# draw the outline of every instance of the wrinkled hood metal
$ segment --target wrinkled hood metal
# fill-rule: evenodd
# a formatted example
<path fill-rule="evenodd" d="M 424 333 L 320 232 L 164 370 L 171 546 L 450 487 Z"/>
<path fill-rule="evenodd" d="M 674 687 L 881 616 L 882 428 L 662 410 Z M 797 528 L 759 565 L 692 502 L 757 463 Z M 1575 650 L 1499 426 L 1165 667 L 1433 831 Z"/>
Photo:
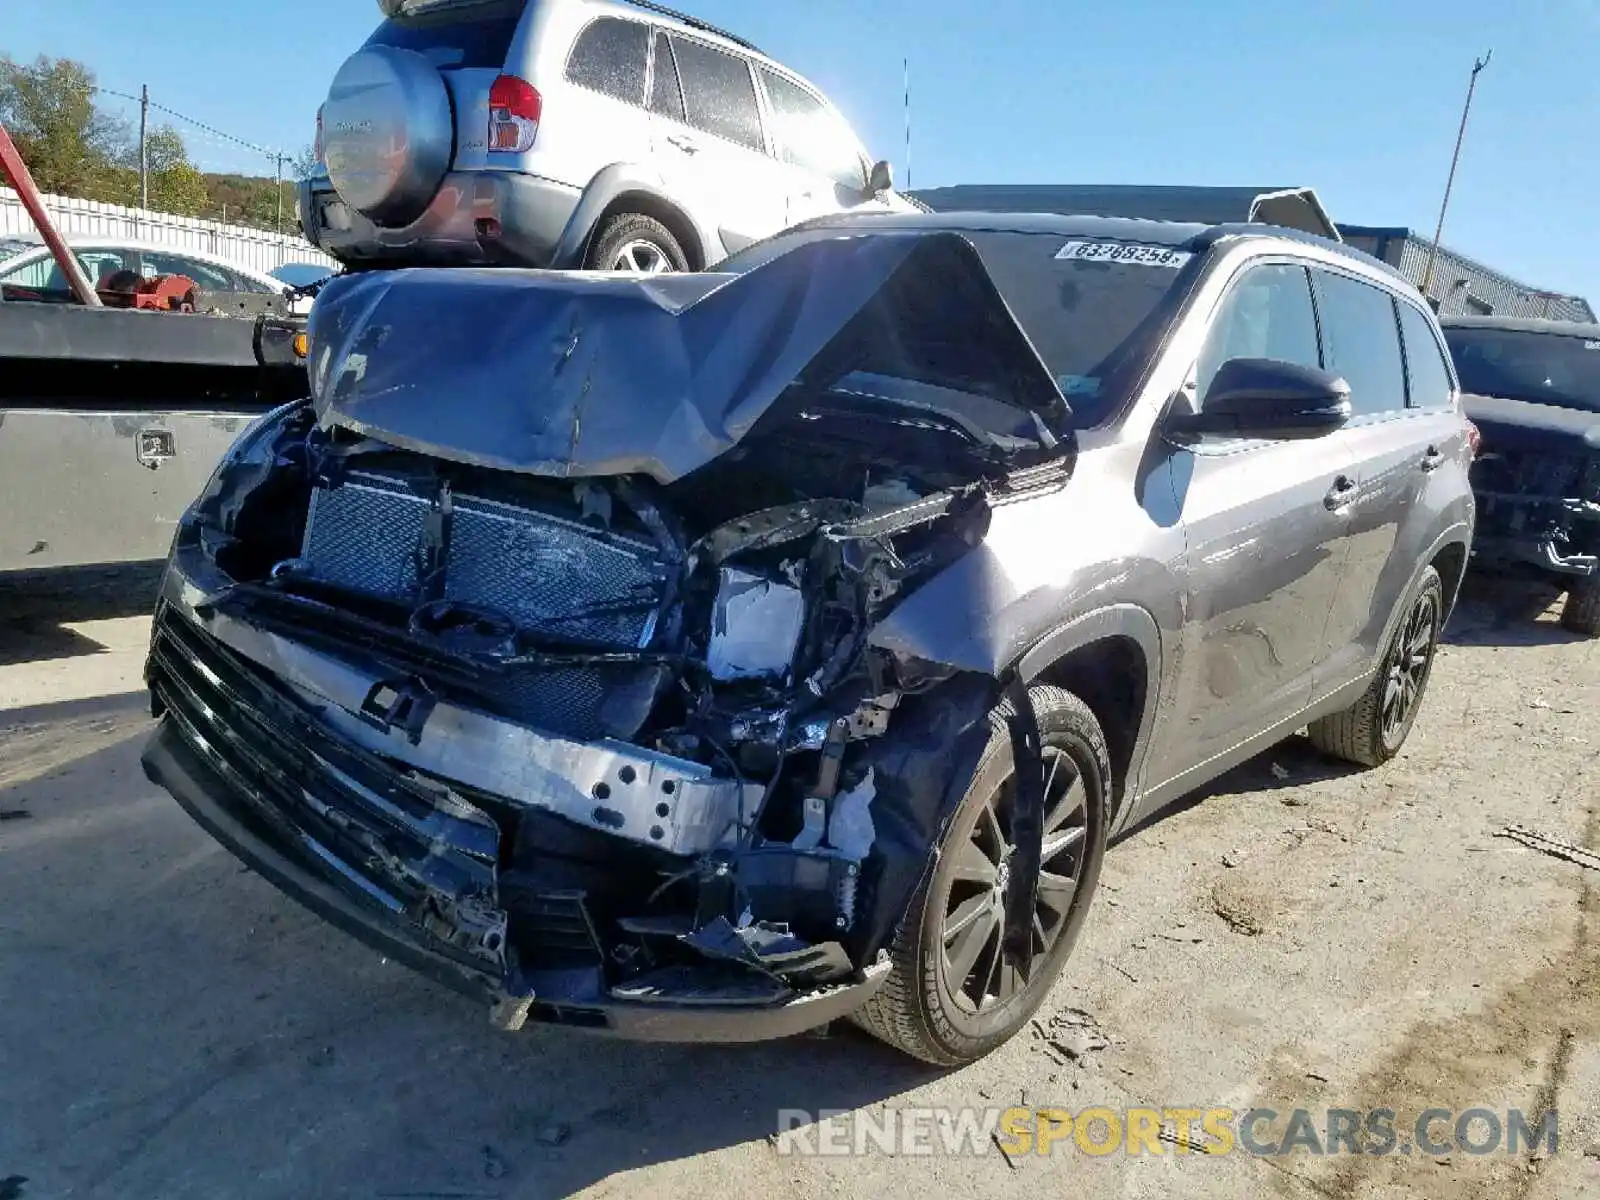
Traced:
<path fill-rule="evenodd" d="M 639 277 L 493 269 L 418 269 L 337 276 L 321 292 L 310 321 L 312 388 L 319 419 L 399 447 L 473 465 L 555 477 L 642 473 L 668 484 L 729 451 L 797 381 L 824 388 L 859 370 L 926 381 L 930 348 L 945 386 L 953 378 L 987 397 L 970 415 L 1004 442 L 1022 437 L 1038 445 L 1067 436 L 1071 412 L 1046 365 L 1014 318 L 972 244 L 955 233 L 914 231 L 849 235 L 805 243 L 742 274 L 693 274 Z M 1008 427 L 994 430 L 997 410 Z"/>
<path fill-rule="evenodd" d="M 1462 394 L 1462 407 L 1466 414 L 1483 432 L 1485 451 L 1543 451 L 1568 454 L 1587 450 L 1600 451 L 1600 413 L 1577 409 L 1474 394 Z"/>

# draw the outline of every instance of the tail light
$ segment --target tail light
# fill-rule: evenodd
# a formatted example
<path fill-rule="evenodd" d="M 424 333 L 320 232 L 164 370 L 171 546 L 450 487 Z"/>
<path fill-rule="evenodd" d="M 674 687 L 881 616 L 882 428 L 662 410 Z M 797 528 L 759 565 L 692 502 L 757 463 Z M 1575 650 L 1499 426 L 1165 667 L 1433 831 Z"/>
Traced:
<path fill-rule="evenodd" d="M 325 106 L 320 106 L 317 112 L 314 148 L 314 161 L 319 164 L 324 162 L 324 114 Z"/>
<path fill-rule="evenodd" d="M 542 96 L 532 85 L 515 76 L 501 75 L 492 84 L 489 95 L 488 148 L 490 152 L 523 153 L 534 147 L 542 114 Z"/>
<path fill-rule="evenodd" d="M 1474 422 L 1467 421 L 1468 440 L 1473 460 L 1478 458 L 1481 450 L 1482 442 L 1481 432 Z"/>

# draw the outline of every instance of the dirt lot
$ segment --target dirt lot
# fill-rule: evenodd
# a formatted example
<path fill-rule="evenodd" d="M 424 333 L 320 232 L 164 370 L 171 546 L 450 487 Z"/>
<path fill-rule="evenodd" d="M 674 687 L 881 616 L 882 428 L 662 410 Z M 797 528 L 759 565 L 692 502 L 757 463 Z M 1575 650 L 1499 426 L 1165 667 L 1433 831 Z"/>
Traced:
<path fill-rule="evenodd" d="M 1507 591 L 1476 586 L 1452 625 L 1419 726 L 1403 758 L 1377 773 L 1348 773 L 1294 741 L 1227 777 L 1207 795 L 1126 838 L 1111 856 L 1085 939 L 1033 1031 L 972 1068 L 948 1075 L 917 1068 L 851 1031 L 754 1048 L 642 1048 L 543 1032 L 497 1035 L 480 1012 L 311 919 L 213 845 L 136 766 L 147 724 L 137 677 L 148 621 L 114 602 L 0 597 L 0 1200 L 262 1197 L 527 1197 L 589 1195 L 1001 1196 L 1600 1197 L 1600 874 L 1495 836 L 1512 822 L 1600 849 L 1600 643 L 1579 643 Z M 1554 1155 L 1207 1155 L 1159 1142 L 1162 1153 L 1087 1155 L 1065 1138 L 1051 1155 L 943 1154 L 802 1155 L 778 1132 L 781 1110 L 850 1110 L 882 1128 L 885 1108 L 1087 1107 L 1394 1109 L 1402 1131 L 1422 1108 L 1559 1111 L 1560 1147 Z"/>

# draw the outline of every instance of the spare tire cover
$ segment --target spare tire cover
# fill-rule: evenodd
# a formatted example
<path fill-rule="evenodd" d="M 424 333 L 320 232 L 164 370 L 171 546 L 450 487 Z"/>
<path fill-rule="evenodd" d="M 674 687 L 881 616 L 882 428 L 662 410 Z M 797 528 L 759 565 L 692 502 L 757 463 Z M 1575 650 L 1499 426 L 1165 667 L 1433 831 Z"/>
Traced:
<path fill-rule="evenodd" d="M 380 225 L 401 226 L 420 217 L 433 199 L 450 164 L 454 140 L 453 117 L 448 89 L 434 65 L 420 54 L 391 47 L 375 46 L 362 49 L 345 62 L 335 77 L 323 115 L 325 161 L 332 185 L 345 202 Z"/>

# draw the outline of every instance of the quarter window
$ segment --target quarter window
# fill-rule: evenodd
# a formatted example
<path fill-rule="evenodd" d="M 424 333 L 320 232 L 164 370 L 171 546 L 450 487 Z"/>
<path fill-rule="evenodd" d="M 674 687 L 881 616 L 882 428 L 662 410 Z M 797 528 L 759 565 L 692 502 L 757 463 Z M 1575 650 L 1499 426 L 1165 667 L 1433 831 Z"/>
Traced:
<path fill-rule="evenodd" d="M 757 99 L 749 66 L 743 59 L 694 41 L 671 36 L 670 41 L 679 73 L 689 124 L 706 132 L 758 151 L 764 149 Z"/>
<path fill-rule="evenodd" d="M 1310 367 L 1320 367 L 1316 319 L 1306 269 L 1292 265 L 1264 265 L 1249 269 L 1231 288 L 1214 323 L 1196 370 L 1197 393 L 1202 399 L 1221 364 L 1235 358 L 1260 358 L 1273 359 Z"/>
<path fill-rule="evenodd" d="M 593 22 L 580 34 L 567 66 L 567 77 L 570 82 L 634 105 L 643 105 L 650 29 L 642 23 L 612 18 L 602 18 Z"/>
<path fill-rule="evenodd" d="M 1453 386 L 1439 343 L 1430 323 L 1420 310 L 1409 304 L 1401 303 L 1399 307 L 1401 328 L 1404 342 L 1408 383 L 1408 404 L 1415 408 L 1449 407 L 1451 401 Z"/>
<path fill-rule="evenodd" d="M 1387 291 L 1342 275 L 1317 270 L 1316 284 L 1327 370 L 1347 380 L 1354 417 L 1402 410 L 1406 404 L 1406 383 L 1393 298 Z"/>
<path fill-rule="evenodd" d="M 817 98 L 790 80 L 765 69 L 760 70 L 771 107 L 778 152 L 784 161 L 852 189 L 863 190 L 867 182 L 864 163 L 842 121 Z"/>
<path fill-rule="evenodd" d="M 655 42 L 654 72 L 649 103 L 649 107 L 652 112 L 680 122 L 685 121 L 685 110 L 679 76 L 669 41 L 665 35 L 657 35 Z"/>

